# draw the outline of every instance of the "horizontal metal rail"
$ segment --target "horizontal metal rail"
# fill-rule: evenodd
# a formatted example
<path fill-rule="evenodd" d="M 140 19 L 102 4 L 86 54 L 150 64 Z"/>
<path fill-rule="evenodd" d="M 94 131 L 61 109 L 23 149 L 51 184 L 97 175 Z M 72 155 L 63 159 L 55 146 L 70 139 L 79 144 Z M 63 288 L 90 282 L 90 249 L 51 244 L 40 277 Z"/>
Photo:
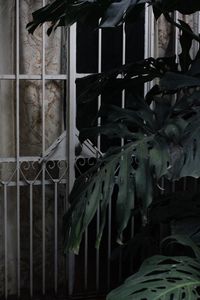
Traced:
<path fill-rule="evenodd" d="M 28 186 L 32 183 L 33 186 L 41 186 L 43 182 L 42 180 L 30 181 L 28 182 L 20 180 L 18 184 L 20 185 L 18 186 Z M 52 185 L 57 182 L 60 184 L 66 184 L 67 182 L 67 180 L 65 179 L 61 179 L 63 180 L 58 181 L 60 180 L 46 180 L 44 181 L 45 185 Z M 6 184 L 8 188 L 9 187 L 15 187 L 17 185 L 16 182 L 17 181 L 12 181 L 8 183 L 3 181 L 1 182 L 0 183 L 0 189 L 2 185 L 2 184 Z"/>
<path fill-rule="evenodd" d="M 49 75 L 45 74 L 43 77 L 42 74 L 35 75 L 33 74 L 19 74 L 18 77 L 19 80 L 42 80 L 44 77 L 44 80 L 65 80 L 67 79 L 67 75 L 65 74 L 55 74 Z M 16 80 L 16 75 L 14 74 L 0 74 L 0 80 Z M 86 76 L 92 75 L 92 73 L 86 73 L 88 74 L 82 73 L 76 73 L 76 78 L 82 78 Z"/>

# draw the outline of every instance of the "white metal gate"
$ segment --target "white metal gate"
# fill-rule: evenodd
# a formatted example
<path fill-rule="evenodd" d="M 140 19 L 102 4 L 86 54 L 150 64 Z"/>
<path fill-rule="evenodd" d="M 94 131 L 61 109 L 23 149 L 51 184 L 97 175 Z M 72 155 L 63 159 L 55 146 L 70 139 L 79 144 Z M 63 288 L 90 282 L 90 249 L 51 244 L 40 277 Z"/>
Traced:
<path fill-rule="evenodd" d="M 32 1 L 10 0 L 0 2 L 1 18 L 1 39 L 4 30 L 12 36 L 12 45 L 5 40 L 1 45 L 0 89 L 1 105 L 1 117 L 7 122 L 4 134 L 10 134 L 1 140 L 0 161 L 1 232 L 0 258 L 1 270 L 0 294 L 6 298 L 13 294 L 20 296 L 23 294 L 33 296 L 38 294 L 55 293 L 66 293 L 67 276 L 66 271 L 66 260 L 63 254 L 61 231 L 63 211 L 67 209 L 67 196 L 74 177 L 69 170 L 69 160 L 73 166 L 72 158 L 67 153 L 74 153 L 74 142 L 69 152 L 67 140 L 70 126 L 75 126 L 72 122 L 73 115 L 70 107 L 70 119 L 66 117 L 66 97 L 67 75 L 66 70 L 54 70 L 54 65 L 58 61 L 52 62 L 53 57 L 47 58 L 48 48 L 45 26 L 36 33 L 35 42 L 29 50 L 33 51 L 32 56 L 26 48 L 31 39 L 33 44 L 35 39 L 27 36 L 25 27 L 27 19 L 23 15 L 36 4 L 40 6 L 45 5 L 45 1 Z M 66 40 L 66 31 L 60 32 L 60 48 L 65 54 Z M 3 15 L 14 17 L 12 25 L 7 17 L 8 23 L 3 19 Z M 4 59 L 13 60 L 11 68 L 4 63 Z M 12 107 L 8 111 L 6 104 L 12 101 Z M 37 64 L 36 58 L 37 54 L 40 59 L 38 63 L 39 67 L 30 63 Z M 22 59 L 26 54 L 26 60 L 23 67 Z M 13 27 L 6 30 L 6 25 Z M 12 47 L 13 51 L 9 51 L 8 46 Z M 12 135 L 8 129 L 12 127 Z M 6 51 L 10 57 L 6 58 Z M 53 65 L 49 69 L 49 64 Z"/>

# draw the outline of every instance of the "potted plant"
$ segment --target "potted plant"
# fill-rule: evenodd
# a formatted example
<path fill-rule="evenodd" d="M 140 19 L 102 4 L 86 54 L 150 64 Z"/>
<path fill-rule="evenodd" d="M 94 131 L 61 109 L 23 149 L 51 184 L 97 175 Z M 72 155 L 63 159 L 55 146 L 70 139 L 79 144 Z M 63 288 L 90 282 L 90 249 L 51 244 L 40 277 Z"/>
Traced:
<path fill-rule="evenodd" d="M 96 164 L 76 180 L 70 196 L 71 205 L 64 219 L 65 250 L 78 253 L 83 234 L 93 218 L 99 205 L 101 211 L 100 228 L 96 243 L 97 248 L 100 243 L 106 220 L 107 207 L 117 185 L 116 206 L 117 242 L 123 243 L 122 235 L 136 207 L 140 213 L 144 227 L 157 218 L 162 222 L 161 217 L 166 218 L 166 213 L 161 213 L 160 218 L 154 213 L 163 207 L 161 201 L 155 202 L 155 191 L 163 177 L 172 182 L 187 177 L 199 178 L 200 174 L 200 90 L 200 50 L 193 60 L 190 55 L 193 40 L 200 42 L 199 35 L 195 34 L 186 22 L 173 20 L 172 13 L 178 11 L 183 14 L 192 14 L 200 10 L 200 2 L 194 0 L 158 1 L 154 0 L 114 1 L 101 0 L 91 1 L 86 0 L 70 1 L 57 0 L 33 14 L 33 21 L 28 24 L 28 31 L 32 34 L 37 26 L 47 21 L 51 22 L 48 33 L 58 26 L 69 26 L 77 21 L 84 22 L 101 19 L 100 27 L 111 27 L 120 26 L 124 21 L 133 22 L 144 10 L 146 5 L 152 5 L 154 14 L 157 20 L 162 14 L 168 22 L 179 29 L 181 33 L 180 39 L 181 51 L 178 56 L 154 58 L 150 57 L 141 61 L 132 63 L 110 71 L 93 75 L 83 79 L 87 87 L 81 95 L 80 100 L 89 103 L 98 97 L 103 92 L 121 91 L 125 90 L 129 98 L 129 105 L 125 108 L 120 108 L 114 105 L 101 107 L 98 113 L 98 117 L 103 117 L 107 121 L 103 125 L 85 129 L 80 132 L 80 141 L 102 134 L 110 139 L 123 138 L 124 142 L 123 146 L 109 148 L 107 152 L 97 160 Z M 138 273 L 134 275 L 120 288 L 108 295 L 108 299 L 199 299 L 198 287 L 200 283 L 199 251 L 196 245 L 181 235 L 167 239 L 167 244 L 178 240 L 183 245 L 192 247 L 196 257 L 178 256 L 171 258 L 157 256 L 145 261 Z M 155 79 L 158 83 L 144 96 L 135 88 Z M 190 210 L 185 211 L 186 217 L 198 213 L 197 207 L 190 200 Z M 181 211 L 176 201 L 176 215 L 170 214 L 171 221 L 175 217 L 180 216 Z M 166 204 L 165 208 L 174 203 L 170 202 Z"/>

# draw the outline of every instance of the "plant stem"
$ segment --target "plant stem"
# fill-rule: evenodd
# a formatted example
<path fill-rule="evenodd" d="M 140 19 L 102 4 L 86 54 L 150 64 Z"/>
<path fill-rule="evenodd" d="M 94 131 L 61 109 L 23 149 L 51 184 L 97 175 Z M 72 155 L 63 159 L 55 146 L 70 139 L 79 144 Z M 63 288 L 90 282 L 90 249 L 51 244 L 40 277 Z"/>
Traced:
<path fill-rule="evenodd" d="M 195 40 L 200 43 L 200 38 L 199 36 L 195 34 L 191 31 L 181 25 L 175 21 L 174 20 L 174 19 L 170 17 L 169 13 L 164 13 L 165 19 L 170 23 L 175 26 L 189 35 Z"/>

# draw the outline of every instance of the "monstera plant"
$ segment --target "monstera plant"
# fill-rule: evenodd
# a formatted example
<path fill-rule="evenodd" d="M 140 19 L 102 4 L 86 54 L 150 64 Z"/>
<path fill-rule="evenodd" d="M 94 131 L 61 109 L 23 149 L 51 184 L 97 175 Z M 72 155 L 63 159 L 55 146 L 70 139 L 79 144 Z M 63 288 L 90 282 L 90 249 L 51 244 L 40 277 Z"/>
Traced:
<path fill-rule="evenodd" d="M 100 207 L 100 228 L 96 243 L 99 246 L 106 222 L 107 206 L 112 200 L 114 193 L 116 200 L 116 211 L 117 241 L 123 243 L 122 234 L 128 223 L 133 212 L 133 207 L 137 206 L 143 221 L 143 226 L 147 225 L 153 217 L 151 208 L 155 194 L 155 188 L 160 185 L 161 178 L 173 181 L 186 177 L 200 178 L 200 51 L 196 53 L 196 57 L 191 59 L 190 52 L 193 40 L 200 42 L 199 35 L 194 33 L 188 24 L 180 20 L 176 22 L 172 15 L 176 10 L 183 14 L 192 14 L 200 10 L 200 0 L 123 0 L 119 1 L 105 0 L 57 0 L 33 13 L 33 21 L 27 25 L 29 32 L 33 33 L 37 27 L 45 22 L 51 22 L 48 30 L 48 34 L 58 26 L 69 26 L 77 21 L 87 23 L 101 19 L 99 27 L 112 27 L 119 26 L 124 22 L 134 22 L 144 10 L 146 5 L 152 5 L 156 20 L 163 14 L 167 22 L 181 30 L 180 40 L 181 50 L 178 56 L 145 59 L 141 61 L 128 64 L 107 72 L 92 75 L 82 79 L 86 87 L 78 100 L 88 105 L 97 98 L 100 94 L 118 92 L 125 90 L 128 99 L 126 108 L 121 108 L 116 105 L 105 105 L 100 108 L 97 117 L 102 117 L 104 121 L 103 125 L 84 129 L 80 131 L 80 142 L 100 134 L 106 136 L 111 140 L 123 139 L 123 146 L 109 147 L 106 153 L 97 159 L 97 163 L 76 180 L 70 196 L 70 207 L 64 218 L 64 230 L 66 251 L 71 250 L 78 253 L 83 234 L 95 215 L 98 207 Z M 160 256 L 155 256 L 144 262 L 139 271 L 126 281 L 124 285 L 108 295 L 108 299 L 200 299 L 198 288 L 200 284 L 200 268 L 199 257 L 179 256 L 172 257 Z M 155 79 L 156 84 L 145 96 L 136 88 Z M 180 214 L 180 210 L 176 208 L 176 213 Z"/>

